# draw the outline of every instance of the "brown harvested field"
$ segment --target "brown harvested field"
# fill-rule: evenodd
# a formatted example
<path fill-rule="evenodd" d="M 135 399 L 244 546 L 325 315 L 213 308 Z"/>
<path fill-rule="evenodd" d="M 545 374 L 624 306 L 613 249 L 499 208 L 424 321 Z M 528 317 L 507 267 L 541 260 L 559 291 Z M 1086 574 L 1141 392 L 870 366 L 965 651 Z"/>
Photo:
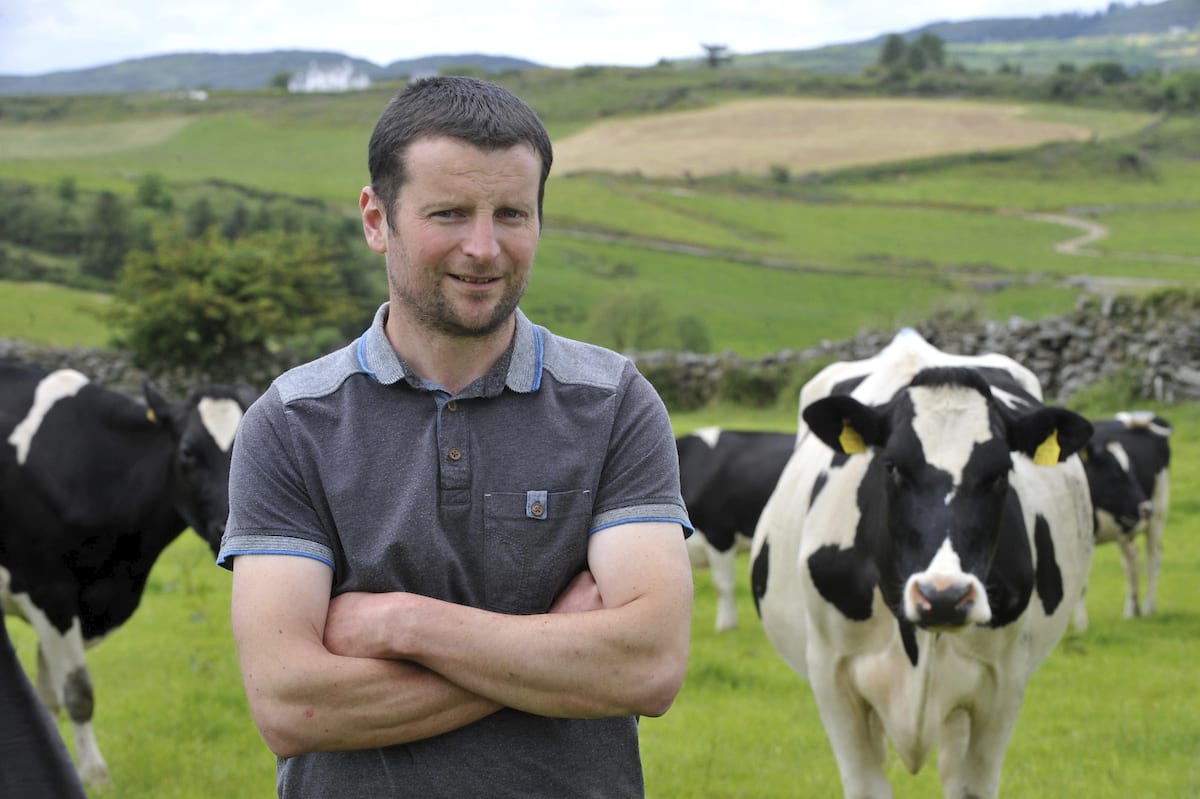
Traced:
<path fill-rule="evenodd" d="M 764 99 L 733 102 L 708 109 L 602 122 L 555 144 L 555 171 L 559 174 L 593 170 L 663 177 L 730 173 L 765 174 L 775 165 L 786 167 L 792 174 L 941 154 L 1032 146 L 1050 140 L 1089 139 L 1094 133 L 1085 126 L 1020 119 L 1023 106 L 960 101 L 871 99 Z"/>

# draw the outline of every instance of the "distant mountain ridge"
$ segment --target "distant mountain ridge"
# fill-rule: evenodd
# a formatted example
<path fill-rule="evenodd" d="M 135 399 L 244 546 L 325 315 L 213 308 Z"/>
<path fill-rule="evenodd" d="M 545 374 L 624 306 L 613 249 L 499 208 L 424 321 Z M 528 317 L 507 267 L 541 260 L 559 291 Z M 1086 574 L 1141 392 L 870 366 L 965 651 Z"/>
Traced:
<path fill-rule="evenodd" d="M 138 92 L 164 92 L 203 89 L 251 90 L 266 87 L 277 74 L 302 72 L 312 65 L 328 68 L 348 62 L 373 81 L 403 78 L 453 66 L 474 68 L 489 73 L 537 67 L 538 63 L 514 57 L 479 54 L 434 55 L 413 59 L 396 61 L 384 66 L 336 52 L 300 50 L 281 50 L 255 53 L 228 53 L 196 52 L 144 57 L 92 68 L 57 72 L 33 76 L 0 76 L 0 94 L 76 94 Z"/>
<path fill-rule="evenodd" d="M 1194 31 L 1200 23 L 1200 0 L 1167 0 L 1158 3 L 1130 5 L 1113 2 L 1105 12 L 1085 13 L 1066 13 L 1028 18 L 986 18 L 957 22 L 935 22 L 910 31 L 910 35 L 933 33 L 949 44 L 1023 41 L 1035 39 L 1065 39 L 1146 34 L 1166 34 L 1176 30 Z"/>
<path fill-rule="evenodd" d="M 0 95 L 29 94 L 73 94 L 182 91 L 196 89 L 252 90 L 266 87 L 278 73 L 299 73 L 315 64 L 326 69 L 348 62 L 373 81 L 398 79 L 453 67 L 469 67 L 490 73 L 541 67 L 536 62 L 512 56 L 475 54 L 437 55 L 393 62 L 385 66 L 331 51 L 282 50 L 251 53 L 184 53 L 132 59 L 98 67 L 29 76 L 0 75 Z M 1157 3 L 1125 4 L 1113 1 L 1105 12 L 1056 14 L 1021 18 L 988 18 L 956 22 L 933 22 L 903 33 L 908 38 L 929 32 L 942 38 L 950 47 L 1015 42 L 1086 40 L 1095 38 L 1140 35 L 1164 37 L 1171 33 L 1200 31 L 1200 0 L 1166 0 Z M 816 71 L 858 72 L 874 61 L 882 35 L 869 40 L 802 50 L 737 55 L 738 63 L 771 63 Z M 1143 54 L 1143 63 L 1131 65 L 1137 68 L 1161 65 L 1154 54 Z"/>

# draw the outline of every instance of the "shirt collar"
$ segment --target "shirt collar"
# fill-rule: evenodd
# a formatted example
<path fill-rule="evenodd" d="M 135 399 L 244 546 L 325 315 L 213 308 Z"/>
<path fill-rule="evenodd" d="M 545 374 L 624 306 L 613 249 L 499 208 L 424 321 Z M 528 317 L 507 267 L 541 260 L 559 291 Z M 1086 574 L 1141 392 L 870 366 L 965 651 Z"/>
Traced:
<path fill-rule="evenodd" d="M 540 388 L 544 359 L 544 331 L 529 320 L 519 308 L 515 310 L 516 330 L 507 358 L 503 357 L 497 362 L 499 367 L 506 359 L 508 363 L 503 385 L 518 393 L 532 393 Z M 355 344 L 357 357 L 361 368 L 381 384 L 391 384 L 408 379 L 411 375 L 405 363 L 388 341 L 384 328 L 389 304 L 385 302 L 377 309 L 371 325 Z M 484 381 L 491 382 L 486 375 Z"/>

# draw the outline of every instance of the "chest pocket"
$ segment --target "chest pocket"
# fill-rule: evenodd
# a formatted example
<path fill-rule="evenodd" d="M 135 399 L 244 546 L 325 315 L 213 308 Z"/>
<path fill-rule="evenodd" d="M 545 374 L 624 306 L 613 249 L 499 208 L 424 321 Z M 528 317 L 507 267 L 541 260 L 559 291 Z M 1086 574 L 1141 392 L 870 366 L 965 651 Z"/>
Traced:
<path fill-rule="evenodd" d="M 592 504 L 592 492 L 587 490 L 561 492 L 533 491 L 522 493 L 491 492 L 484 495 L 484 544 L 486 605 L 491 610 L 510 613 L 544 613 L 573 577 L 585 568 Z"/>

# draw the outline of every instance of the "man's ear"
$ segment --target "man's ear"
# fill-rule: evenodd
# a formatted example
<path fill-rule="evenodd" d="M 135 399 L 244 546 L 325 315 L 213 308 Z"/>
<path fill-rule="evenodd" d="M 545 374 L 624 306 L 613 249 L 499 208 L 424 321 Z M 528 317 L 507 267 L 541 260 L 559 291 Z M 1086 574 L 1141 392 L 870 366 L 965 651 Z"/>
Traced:
<path fill-rule="evenodd" d="M 389 234 L 389 226 L 387 214 L 382 202 L 370 185 L 364 187 L 360 193 L 359 205 L 365 239 L 370 249 L 381 254 L 386 253 Z"/>

